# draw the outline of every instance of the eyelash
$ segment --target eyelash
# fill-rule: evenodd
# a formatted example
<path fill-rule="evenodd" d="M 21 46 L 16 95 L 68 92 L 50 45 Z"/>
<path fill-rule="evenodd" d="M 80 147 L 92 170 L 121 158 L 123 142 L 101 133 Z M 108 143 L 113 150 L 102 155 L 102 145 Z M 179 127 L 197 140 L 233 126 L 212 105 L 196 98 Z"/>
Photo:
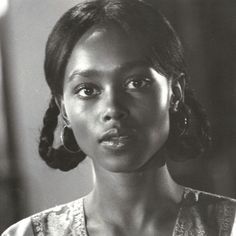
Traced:
<path fill-rule="evenodd" d="M 74 89 L 74 94 L 78 95 L 79 97 L 83 99 L 87 99 L 92 98 L 100 94 L 101 92 L 98 86 L 97 86 L 93 84 L 88 83 L 84 83 L 82 84 L 81 84 Z M 86 90 L 88 93 L 89 89 L 91 93 L 92 90 L 92 94 L 86 94 Z M 84 92 L 84 95 L 81 94 L 81 92 Z"/>
<path fill-rule="evenodd" d="M 132 90 L 136 90 L 146 88 L 146 87 L 150 87 L 152 83 L 152 79 L 151 79 L 147 77 L 143 77 L 139 78 L 132 78 L 128 80 L 125 84 L 125 88 Z M 139 87 L 129 88 L 127 87 L 131 84 L 129 83 L 141 83 L 139 82 L 144 83 Z"/>
<path fill-rule="evenodd" d="M 97 85 L 90 83 L 84 83 L 82 84 L 81 84 L 74 89 L 74 94 L 78 95 L 81 99 L 90 99 L 95 97 L 96 96 L 101 94 L 101 90 Z M 147 87 L 150 87 L 152 83 L 152 79 L 145 77 L 141 77 L 143 78 L 133 78 L 127 79 L 129 80 L 125 82 L 124 87 L 127 90 L 135 91 L 138 90 L 143 89 Z M 130 87 L 131 83 L 138 85 L 138 87 L 132 86 L 134 87 Z M 86 92 L 89 92 L 87 95 Z M 141 81 L 141 84 L 137 84 L 140 83 Z"/>

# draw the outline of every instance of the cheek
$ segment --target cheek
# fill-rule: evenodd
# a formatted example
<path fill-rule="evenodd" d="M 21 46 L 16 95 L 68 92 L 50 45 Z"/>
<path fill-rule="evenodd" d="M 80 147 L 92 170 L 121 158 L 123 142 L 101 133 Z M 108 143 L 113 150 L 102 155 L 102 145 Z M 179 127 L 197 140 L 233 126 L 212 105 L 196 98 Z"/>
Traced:
<path fill-rule="evenodd" d="M 150 92 L 148 96 L 139 103 L 139 108 L 140 114 L 136 114 L 142 127 L 141 132 L 145 135 L 147 144 L 152 152 L 154 152 L 160 148 L 164 144 L 168 137 L 169 133 L 169 94 L 168 89 L 157 89 Z"/>
<path fill-rule="evenodd" d="M 141 123 L 145 126 L 162 126 L 162 124 L 169 123 L 169 94 L 167 89 L 163 90 L 159 89 L 154 89 L 156 90 L 149 91 L 149 92 L 148 96 L 144 96 L 139 100 L 137 100 L 136 106 L 132 106 L 138 108 L 138 109 L 133 108 L 133 112 L 140 113 L 135 115 L 137 116 L 135 117 L 139 117 Z"/>
<path fill-rule="evenodd" d="M 89 114 L 91 113 L 91 109 L 90 109 L 79 102 L 77 101 L 79 100 L 74 99 L 66 100 L 65 98 L 65 109 L 75 137 L 77 142 L 82 150 L 86 153 L 91 149 L 91 147 L 94 143 L 92 132 L 95 132 L 96 130 L 94 126 L 95 123 L 93 119 L 94 119 L 94 114 Z"/>

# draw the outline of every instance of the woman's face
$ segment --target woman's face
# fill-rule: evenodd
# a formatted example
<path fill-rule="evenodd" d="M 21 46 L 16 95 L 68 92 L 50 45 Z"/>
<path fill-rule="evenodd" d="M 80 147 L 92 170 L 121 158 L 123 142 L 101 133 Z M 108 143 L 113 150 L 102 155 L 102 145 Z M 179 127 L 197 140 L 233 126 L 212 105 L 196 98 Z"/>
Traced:
<path fill-rule="evenodd" d="M 122 32 L 119 28 L 113 25 L 105 26 L 95 26 L 82 36 L 75 46 L 67 65 L 66 69 L 63 92 L 62 105 L 80 148 L 93 160 L 95 167 L 99 166 L 113 172 L 128 172 L 137 170 L 145 165 L 163 145 L 167 139 L 169 131 L 169 104 L 171 91 L 169 83 L 166 78 L 157 72 L 145 59 L 145 50 L 140 47 L 134 38 L 129 37 Z"/>

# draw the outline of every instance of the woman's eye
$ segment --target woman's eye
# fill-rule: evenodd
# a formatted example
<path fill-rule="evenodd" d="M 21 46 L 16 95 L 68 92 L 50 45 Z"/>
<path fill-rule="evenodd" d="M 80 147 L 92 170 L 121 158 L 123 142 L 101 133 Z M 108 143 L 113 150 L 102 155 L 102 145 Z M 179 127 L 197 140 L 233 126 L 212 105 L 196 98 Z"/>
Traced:
<path fill-rule="evenodd" d="M 128 81 L 125 85 L 126 88 L 129 89 L 133 90 L 136 89 L 144 88 L 150 86 L 152 81 L 150 80 L 152 79 L 147 78 L 144 78 L 140 79 L 132 79 Z"/>
<path fill-rule="evenodd" d="M 80 97 L 81 98 L 87 98 L 85 99 L 90 98 L 95 97 L 95 96 L 100 94 L 100 91 L 98 87 L 94 85 L 88 85 L 82 84 L 84 85 L 81 85 L 75 88 L 75 89 L 74 93 Z"/>

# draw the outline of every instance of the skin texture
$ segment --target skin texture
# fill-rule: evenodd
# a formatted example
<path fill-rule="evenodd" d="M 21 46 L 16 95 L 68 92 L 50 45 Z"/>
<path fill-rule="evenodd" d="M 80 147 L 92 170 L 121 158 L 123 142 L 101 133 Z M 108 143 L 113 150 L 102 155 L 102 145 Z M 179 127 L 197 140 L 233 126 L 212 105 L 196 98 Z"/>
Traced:
<path fill-rule="evenodd" d="M 141 47 L 135 38 L 125 35 L 123 31 L 114 25 L 110 24 L 105 26 L 95 26 L 83 35 L 75 46 L 66 68 L 61 109 L 72 129 L 80 147 L 92 160 L 94 165 L 95 181 L 93 191 L 86 197 L 85 206 L 89 235 L 110 235 L 154 235 L 158 233 L 162 235 L 171 235 L 178 210 L 178 204 L 181 200 L 182 190 L 171 178 L 163 160 L 166 154 L 163 145 L 168 138 L 169 130 L 169 111 L 172 92 L 172 84 L 164 76 L 160 74 L 150 65 L 145 61 L 145 47 Z M 109 137 L 108 143 L 100 140 L 106 132 L 115 134 L 115 139 Z"/>
<path fill-rule="evenodd" d="M 93 32 L 87 32 L 76 45 L 74 49 L 66 69 L 66 77 L 64 85 L 64 100 L 65 110 L 77 141 L 82 150 L 97 163 L 106 169 L 117 172 L 127 172 L 136 170 L 145 164 L 160 148 L 166 140 L 169 132 L 169 84 L 166 78 L 158 73 L 151 67 L 144 64 L 144 53 L 138 50 L 135 44 L 121 32 L 117 32 L 111 29 L 100 28 Z M 124 132 L 132 135 L 132 139 L 125 149 L 121 151 L 109 151 L 102 146 L 99 142 L 100 137 L 107 131 L 114 128 L 122 129 Z M 86 96 L 85 91 L 88 88 L 93 90 L 91 96 Z M 135 82 L 140 84 L 135 86 Z"/>

